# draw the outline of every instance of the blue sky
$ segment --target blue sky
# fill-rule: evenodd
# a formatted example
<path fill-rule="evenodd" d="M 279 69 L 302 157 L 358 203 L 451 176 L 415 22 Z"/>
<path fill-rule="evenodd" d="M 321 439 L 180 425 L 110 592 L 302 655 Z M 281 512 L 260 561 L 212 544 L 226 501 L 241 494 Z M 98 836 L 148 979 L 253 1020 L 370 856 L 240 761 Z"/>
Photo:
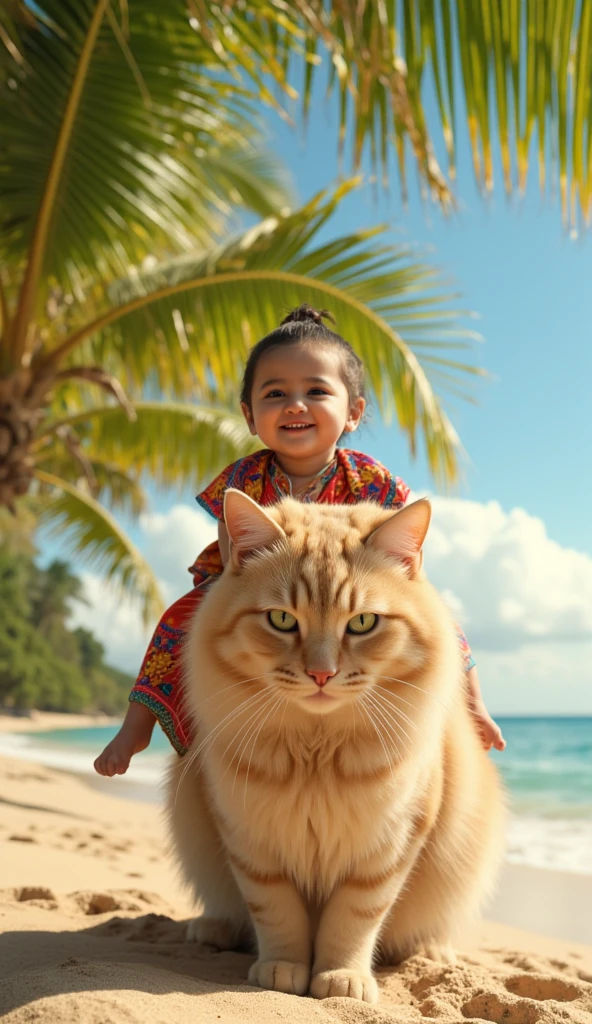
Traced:
<path fill-rule="evenodd" d="M 366 186 L 348 197 L 325 232 L 328 237 L 387 221 L 391 240 L 430 247 L 429 259 L 454 278 L 465 307 L 479 313 L 478 328 L 487 339 L 476 355 L 492 378 L 478 387 L 478 406 L 455 402 L 447 407 L 471 459 L 457 497 L 436 498 L 426 558 L 430 577 L 446 597 L 474 645 L 486 698 L 494 713 L 592 713 L 592 533 L 589 526 L 592 491 L 588 454 L 592 444 L 590 385 L 592 366 L 590 346 L 592 252 L 588 238 L 570 239 L 562 229 L 558 201 L 542 200 L 532 172 L 526 199 L 507 201 L 499 187 L 486 203 L 474 185 L 468 147 L 461 135 L 458 157 L 458 211 L 446 220 L 436 207 L 421 202 L 411 174 L 409 207 L 403 209 L 396 175 L 388 199 Z M 155 496 L 151 514 L 129 528 L 132 536 L 158 575 L 167 598 L 172 601 L 188 587 L 185 568 L 211 536 L 213 529 L 188 493 Z M 302 202 L 337 179 L 336 123 L 318 90 L 305 140 L 269 113 L 270 142 L 291 169 Z M 131 605 L 114 601 L 97 576 L 85 575 L 90 606 L 76 610 L 76 621 L 93 629 L 106 646 L 112 663 L 135 672 L 147 638 Z M 356 442 L 423 494 L 433 489 L 423 456 L 412 462 L 396 423 L 386 428 L 376 412 Z M 45 558 L 56 548 L 44 547 Z"/>

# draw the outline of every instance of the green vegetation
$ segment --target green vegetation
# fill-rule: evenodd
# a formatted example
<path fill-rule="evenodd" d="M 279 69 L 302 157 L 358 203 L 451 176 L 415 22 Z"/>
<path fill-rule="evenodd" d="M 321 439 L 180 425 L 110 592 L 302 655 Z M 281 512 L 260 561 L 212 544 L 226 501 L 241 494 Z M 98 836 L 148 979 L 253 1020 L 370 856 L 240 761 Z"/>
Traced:
<path fill-rule="evenodd" d="M 115 714 L 124 710 L 132 680 L 124 674 L 105 665 L 103 646 L 85 628 L 70 629 L 67 624 L 71 601 L 81 598 L 81 584 L 64 563 L 55 561 L 44 570 L 37 567 L 31 555 L 17 554 L 5 547 L 0 547 L 0 706 L 5 708 L 50 710 L 74 712 L 88 711 Z"/>

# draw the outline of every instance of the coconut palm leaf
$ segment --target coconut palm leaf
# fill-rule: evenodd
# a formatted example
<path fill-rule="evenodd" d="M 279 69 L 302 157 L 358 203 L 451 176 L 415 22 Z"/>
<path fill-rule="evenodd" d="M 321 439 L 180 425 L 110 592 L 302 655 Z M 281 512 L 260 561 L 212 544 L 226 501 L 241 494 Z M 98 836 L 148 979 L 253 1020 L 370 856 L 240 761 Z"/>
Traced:
<path fill-rule="evenodd" d="M 141 514 L 146 511 L 148 504 L 143 488 L 133 473 L 122 468 L 115 459 L 99 458 L 93 450 L 88 450 L 87 458 L 89 473 L 81 473 L 79 464 L 58 444 L 54 444 L 37 457 L 36 462 L 37 467 L 78 487 L 86 488 L 91 491 L 94 498 L 107 506 L 110 511 L 137 518 Z"/>
<path fill-rule="evenodd" d="M 234 404 L 248 347 L 274 327 L 285 312 L 304 301 L 333 310 L 340 332 L 349 339 L 367 367 L 369 380 L 379 406 L 387 417 L 395 412 L 414 452 L 419 432 L 423 434 L 431 470 L 440 482 L 457 473 L 458 438 L 445 414 L 420 358 L 421 345 L 434 346 L 444 338 L 460 345 L 468 344 L 467 334 L 459 326 L 460 315 L 438 272 L 424 263 L 410 248 L 375 243 L 379 230 L 356 233 L 316 247 L 313 243 L 353 184 L 349 182 L 329 196 L 322 193 L 295 214 L 266 221 L 225 246 L 216 247 L 205 257 L 181 257 L 147 274 L 136 274 L 111 288 L 112 307 L 44 357 L 48 367 L 87 340 L 93 360 L 104 366 L 106 358 L 118 359 L 126 386 L 132 394 L 142 387 L 176 397 L 188 397 L 229 407 Z M 469 362 L 446 362 L 445 352 L 430 348 L 422 353 L 428 361 L 443 357 L 455 391 L 481 371 Z M 441 373 L 440 365 L 433 364 L 430 372 Z"/>
<path fill-rule="evenodd" d="M 130 500 L 131 494 L 123 491 L 123 477 L 130 488 L 144 478 L 168 491 L 193 486 L 196 491 L 204 480 L 212 478 L 225 466 L 246 454 L 261 447 L 260 441 L 252 437 L 241 414 L 234 409 L 214 408 L 163 401 L 140 401 L 135 404 L 137 420 L 132 424 L 121 408 L 116 405 L 85 410 L 47 425 L 39 437 L 40 465 L 56 473 L 67 466 L 65 473 L 67 480 L 81 472 L 64 453 L 59 434 L 66 427 L 76 432 L 97 478 L 98 496 L 112 507 L 118 496 L 108 478 L 107 471 L 103 479 L 101 468 L 117 467 L 121 500 Z"/>
<path fill-rule="evenodd" d="M 140 601 L 145 622 L 154 621 L 162 611 L 163 603 L 156 579 L 148 564 L 109 512 L 82 488 L 41 469 L 37 469 L 35 475 L 45 495 L 40 512 L 40 525 L 46 527 L 50 535 L 63 541 L 71 557 L 82 562 L 105 577 L 122 594 L 136 596 Z"/>

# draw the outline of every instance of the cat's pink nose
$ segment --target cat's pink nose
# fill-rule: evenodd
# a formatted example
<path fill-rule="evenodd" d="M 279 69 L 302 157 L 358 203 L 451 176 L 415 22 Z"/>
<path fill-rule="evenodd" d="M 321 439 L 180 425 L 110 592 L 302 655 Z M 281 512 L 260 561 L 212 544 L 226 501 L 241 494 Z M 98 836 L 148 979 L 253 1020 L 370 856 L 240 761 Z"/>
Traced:
<path fill-rule="evenodd" d="M 323 671 L 311 670 L 307 670 L 307 674 L 312 677 L 320 688 L 324 687 L 330 678 L 334 677 L 336 674 L 336 670 Z"/>

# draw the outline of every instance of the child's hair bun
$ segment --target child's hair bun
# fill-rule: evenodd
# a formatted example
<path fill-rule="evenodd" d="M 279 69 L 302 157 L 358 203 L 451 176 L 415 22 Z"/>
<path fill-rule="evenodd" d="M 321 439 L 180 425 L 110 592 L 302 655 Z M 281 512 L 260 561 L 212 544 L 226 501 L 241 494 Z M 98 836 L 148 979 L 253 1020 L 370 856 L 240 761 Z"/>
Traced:
<path fill-rule="evenodd" d="M 324 318 L 334 323 L 334 318 L 330 311 L 325 309 L 321 310 L 317 310 L 305 303 L 290 312 L 281 322 L 280 326 L 293 322 L 313 322 L 321 325 Z"/>

